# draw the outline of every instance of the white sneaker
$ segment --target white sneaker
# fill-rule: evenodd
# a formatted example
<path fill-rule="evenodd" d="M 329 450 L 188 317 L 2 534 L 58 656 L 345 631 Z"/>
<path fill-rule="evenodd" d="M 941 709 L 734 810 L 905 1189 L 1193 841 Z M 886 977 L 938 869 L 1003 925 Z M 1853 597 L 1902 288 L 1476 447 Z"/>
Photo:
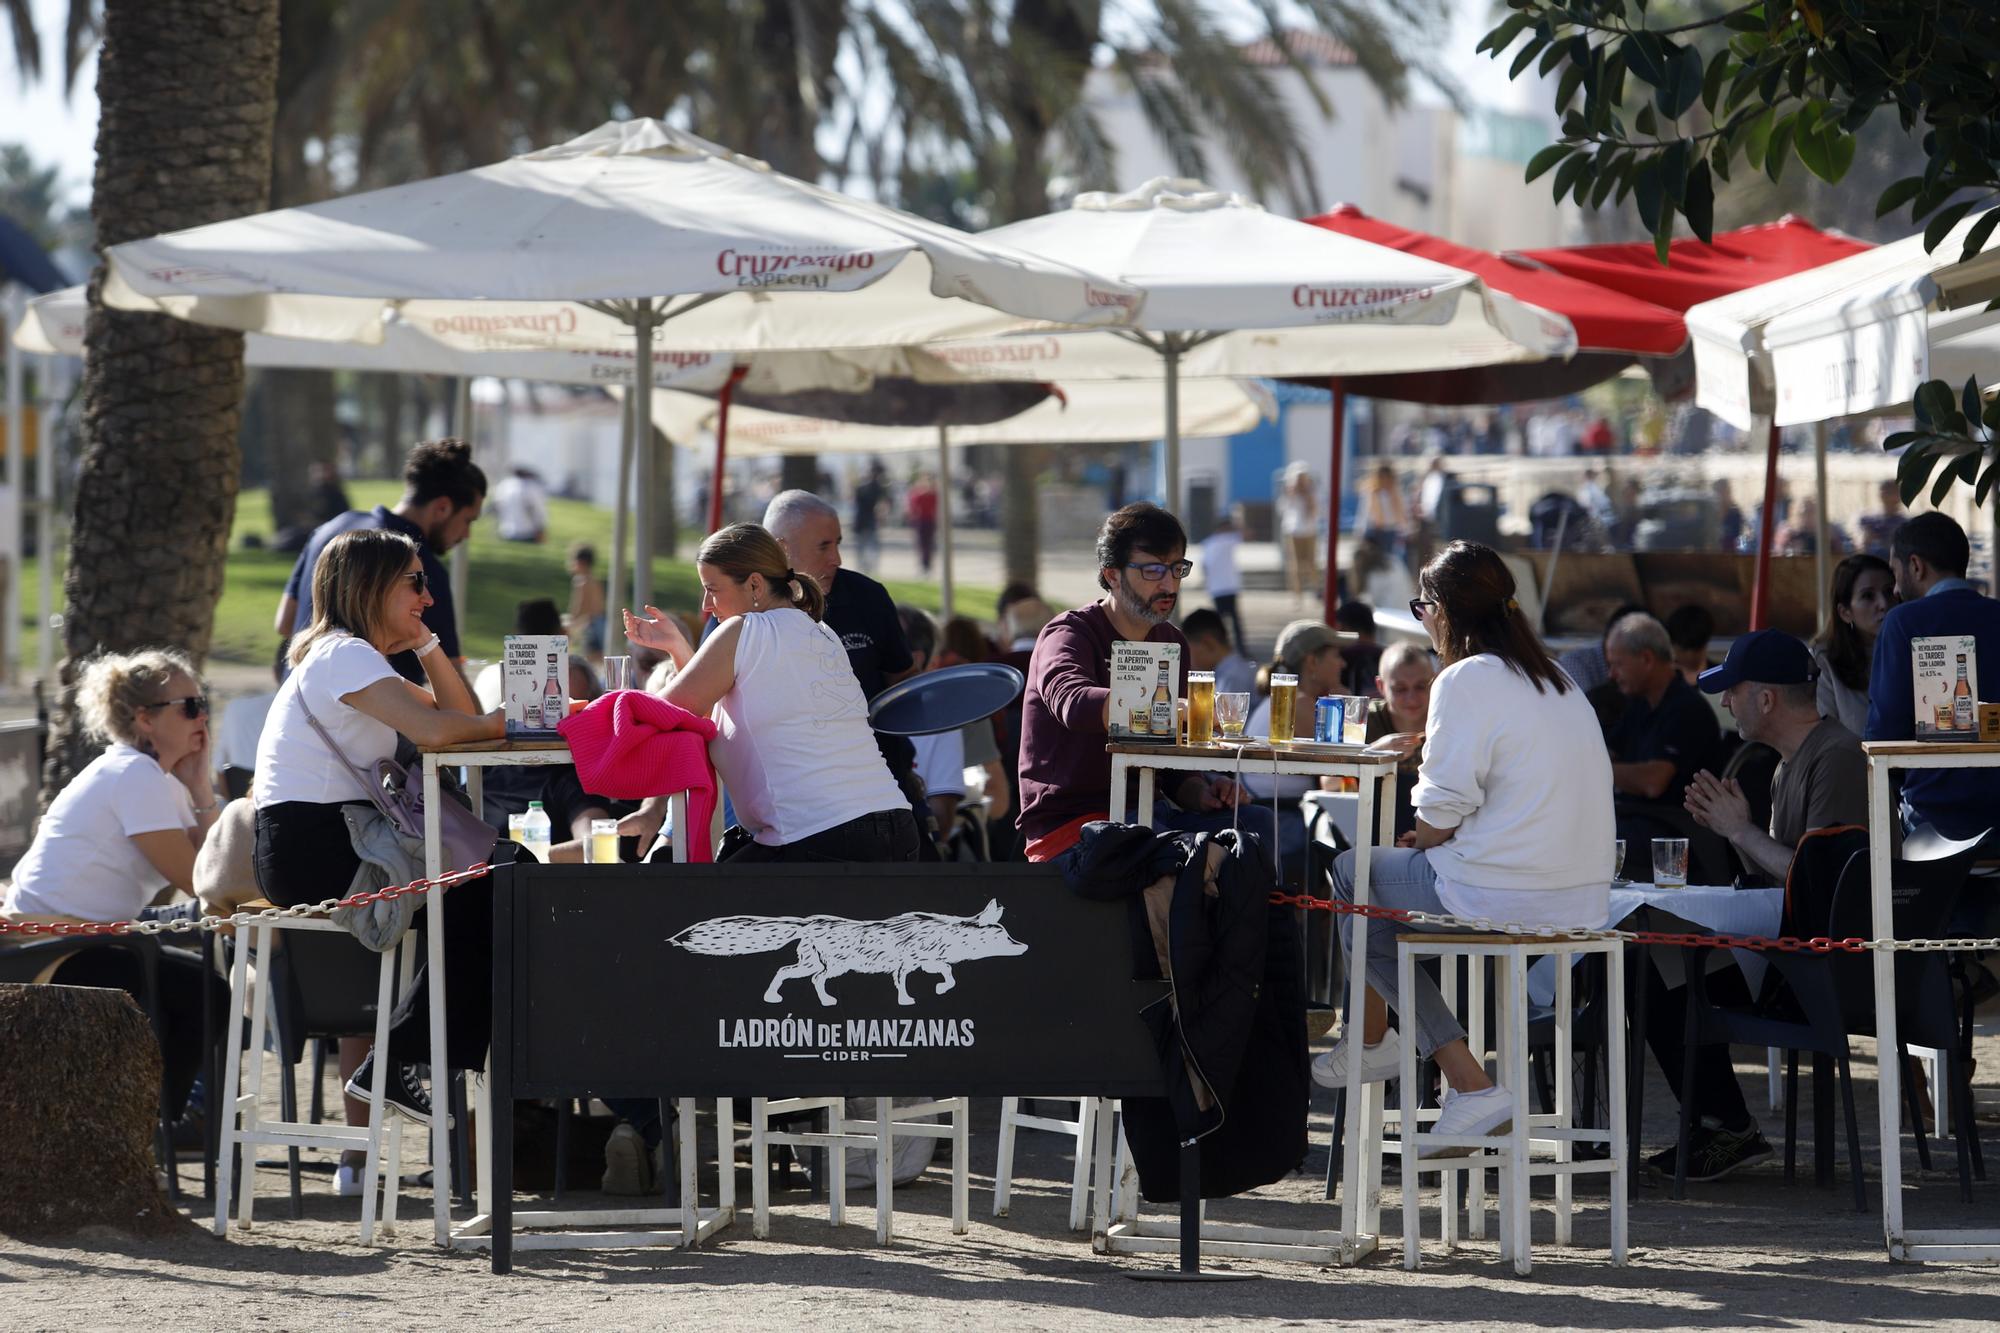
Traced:
<path fill-rule="evenodd" d="M 1393 1081 L 1400 1076 L 1402 1054 L 1399 1030 L 1389 1029 L 1378 1044 L 1362 1047 L 1361 1082 Z M 1322 1087 L 1339 1090 L 1346 1086 L 1350 1042 L 1344 1036 L 1332 1049 L 1315 1058 L 1311 1069 L 1312 1079 Z"/>
<path fill-rule="evenodd" d="M 644 1196 L 653 1191 L 652 1162 L 642 1136 L 631 1124 L 622 1122 L 613 1128 L 605 1147 L 605 1167 L 600 1186 L 604 1193 L 623 1196 Z"/>
<path fill-rule="evenodd" d="M 336 1193 L 337 1197 L 359 1197 L 363 1192 L 363 1172 L 366 1164 L 351 1164 L 343 1162 L 338 1167 L 335 1179 Z"/>
<path fill-rule="evenodd" d="M 1499 1135 L 1511 1131 L 1515 1110 L 1514 1096 L 1507 1088 L 1496 1086 L 1468 1094 L 1447 1089 L 1442 1100 L 1439 1117 L 1429 1132 L 1421 1137 L 1419 1155 L 1425 1158 L 1464 1156 L 1476 1151 L 1472 1147 L 1441 1145 L 1433 1147 L 1426 1142 L 1432 1134 L 1448 1137 L 1470 1137 Z"/>

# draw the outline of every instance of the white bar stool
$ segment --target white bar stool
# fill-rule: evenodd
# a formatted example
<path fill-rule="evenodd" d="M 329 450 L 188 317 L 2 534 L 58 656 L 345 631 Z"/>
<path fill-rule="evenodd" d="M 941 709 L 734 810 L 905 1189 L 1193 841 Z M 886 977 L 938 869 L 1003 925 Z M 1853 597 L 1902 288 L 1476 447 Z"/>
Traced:
<path fill-rule="evenodd" d="M 347 934 L 345 928 L 322 916 L 264 918 L 241 926 L 231 972 L 224 1083 L 213 1103 L 223 1115 L 218 1144 L 219 1168 L 213 1231 L 226 1238 L 237 1147 L 249 1150 L 236 1208 L 238 1227 L 251 1228 L 255 1189 L 255 1149 L 258 1145 L 333 1149 L 364 1148 L 365 1154 L 359 1242 L 371 1245 L 376 1225 L 376 1189 L 383 1185 L 382 1226 L 392 1233 L 396 1222 L 402 1143 L 400 1116 L 386 1118 L 379 1067 L 367 1127 L 264 1119 L 260 1105 L 274 951 L 281 931 L 314 931 Z M 375 1042 L 376 1050 L 387 1050 L 387 1033 L 395 995 L 397 949 L 380 954 Z M 243 1079 L 243 1027 L 246 1009 L 250 1019 L 248 1087 Z M 244 905 L 243 911 L 261 911 L 274 905 L 255 900 Z M 258 961 L 254 971 L 248 966 L 253 947 Z M 382 1157 L 385 1138 L 388 1150 L 386 1165 Z"/>
<path fill-rule="evenodd" d="M 1076 1120 L 1069 1120 L 1021 1113 L 1019 1097 L 1003 1097 L 994 1185 L 994 1217 L 1006 1217 L 1009 1211 L 1017 1131 L 1025 1129 L 1059 1134 L 1072 1138 L 1074 1157 L 1069 1223 L 1070 1231 L 1082 1231 L 1088 1227 L 1088 1208 L 1091 1186 L 1092 1151 L 1098 1115 L 1116 1115 L 1117 1102 L 1088 1097 L 1034 1099 L 1077 1102 Z"/>
<path fill-rule="evenodd" d="M 845 1154 L 849 1148 L 876 1152 L 875 1232 L 879 1245 L 893 1239 L 893 1152 L 895 1138 L 923 1137 L 952 1140 L 951 1226 L 953 1234 L 966 1234 L 969 1229 L 969 1100 L 960 1096 L 897 1108 L 889 1097 L 875 1097 L 875 1118 L 864 1122 L 845 1119 L 845 1097 L 806 1097 L 778 1099 L 751 1099 L 752 1234 L 761 1240 L 769 1235 L 769 1147 L 779 1144 L 827 1149 L 828 1223 L 839 1227 L 844 1221 L 846 1191 Z M 830 1116 L 827 1131 L 776 1131 L 770 1127 L 775 1117 L 824 1110 Z M 918 1116 L 947 1115 L 945 1123 L 917 1122 Z"/>
<path fill-rule="evenodd" d="M 1399 1000 L 1412 992 L 1416 959 L 1432 955 L 1442 959 L 1446 978 L 1454 976 L 1453 959 L 1466 958 L 1470 993 L 1483 997 L 1486 960 L 1496 963 L 1497 1082 L 1514 1094 L 1516 1110 L 1511 1129 L 1501 1134 L 1440 1139 L 1417 1128 L 1438 1118 L 1437 1108 L 1411 1109 L 1400 1121 L 1404 1266 L 1414 1271 L 1419 1265 L 1421 1174 L 1440 1176 L 1441 1236 L 1448 1251 L 1457 1246 L 1458 1175 L 1466 1175 L 1469 1232 L 1476 1238 L 1484 1233 L 1484 1172 L 1497 1171 L 1501 1255 L 1523 1276 L 1531 1271 L 1531 1188 L 1535 1176 L 1554 1177 L 1556 1198 L 1555 1241 L 1559 1247 L 1572 1244 L 1573 1182 L 1577 1175 L 1610 1176 L 1610 1252 L 1615 1266 L 1626 1261 L 1628 1211 L 1623 944 L 1615 939 L 1587 940 L 1496 934 L 1412 934 L 1398 938 L 1398 1013 L 1409 1012 Z M 1608 1123 L 1600 1129 L 1574 1126 L 1572 965 L 1579 956 L 1602 955 L 1607 971 L 1604 1020 L 1607 1034 Z M 1528 960 L 1546 955 L 1555 957 L 1555 1105 L 1551 1112 L 1531 1113 L 1532 1088 L 1528 1073 Z M 1404 1041 L 1402 1079 L 1405 1101 L 1416 1100 L 1416 1043 Z M 1577 1143 L 1602 1143 L 1609 1151 L 1605 1160 L 1575 1160 Z M 1465 1156 L 1419 1157 L 1424 1145 L 1468 1149 Z M 1483 1032 L 1467 1029 L 1474 1051 L 1484 1050 Z"/>

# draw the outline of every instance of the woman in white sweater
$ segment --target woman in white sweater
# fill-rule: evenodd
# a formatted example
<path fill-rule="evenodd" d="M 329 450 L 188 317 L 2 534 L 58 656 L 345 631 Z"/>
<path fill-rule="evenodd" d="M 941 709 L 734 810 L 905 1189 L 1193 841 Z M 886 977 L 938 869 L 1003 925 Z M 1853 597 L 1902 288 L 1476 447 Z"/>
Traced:
<path fill-rule="evenodd" d="M 1414 797 L 1416 828 L 1372 861 L 1371 900 L 1380 906 L 1532 925 L 1600 927 L 1606 919 L 1615 840 L 1610 763 L 1591 709 L 1580 690 L 1551 660 L 1517 606 L 1514 579 L 1495 551 L 1462 540 L 1449 545 L 1424 568 L 1411 610 L 1424 624 L 1445 667 L 1432 684 L 1422 761 Z M 1436 1059 L 1449 1085 L 1435 1132 L 1441 1135 L 1491 1135 L 1512 1124 L 1512 1093 L 1494 1086 L 1434 984 L 1419 971 L 1412 1000 L 1398 1020 L 1424 1056 Z M 1396 937 L 1411 928 L 1378 921 L 1368 931 L 1368 991 L 1361 1056 L 1363 1080 L 1392 1079 L 1400 1068 L 1399 1038 L 1389 1031 L 1386 998 L 1396 992 Z M 1345 1037 L 1314 1064 L 1314 1077 L 1326 1087 L 1344 1086 L 1353 1043 Z M 1335 893 L 1352 900 L 1353 852 L 1335 863 Z"/>

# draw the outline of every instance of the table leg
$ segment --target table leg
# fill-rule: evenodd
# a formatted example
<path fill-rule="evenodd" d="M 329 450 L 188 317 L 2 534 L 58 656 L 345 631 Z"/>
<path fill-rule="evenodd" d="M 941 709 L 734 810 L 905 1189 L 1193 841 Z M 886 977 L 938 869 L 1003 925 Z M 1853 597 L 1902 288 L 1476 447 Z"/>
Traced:
<path fill-rule="evenodd" d="M 1126 795 L 1129 766 L 1128 756 L 1123 755 L 1113 755 L 1108 810 L 1109 823 L 1120 824 L 1126 822 Z"/>
<path fill-rule="evenodd" d="M 1881 1190 L 1886 1244 L 1893 1259 L 1903 1246 L 1900 1139 L 1901 1133 L 1901 1071 L 1897 1050 L 1894 954 L 1878 950 L 1873 957 L 1875 992 Z M 1892 812 L 1889 799 L 1889 766 L 1872 758 L 1869 762 L 1870 889 L 1872 934 L 1879 939 L 1894 936 L 1891 882 Z"/>
<path fill-rule="evenodd" d="M 1358 914 L 1351 917 L 1348 957 L 1349 989 L 1347 1020 L 1343 1026 L 1341 1040 L 1350 1044 L 1343 1113 L 1345 1118 L 1343 1179 L 1348 1183 L 1342 1194 L 1340 1232 L 1351 1243 L 1358 1235 L 1367 1178 L 1362 1171 L 1362 1151 L 1379 1149 L 1379 1145 L 1363 1145 L 1366 1118 L 1363 1114 L 1359 1051 L 1366 1010 L 1366 961 L 1368 918 Z M 1375 810 L 1378 784 L 1364 777 L 1357 785 L 1358 793 L 1355 857 L 1354 903 L 1361 906 L 1370 903 L 1370 869 L 1373 841 L 1365 831 L 1378 828 Z"/>
<path fill-rule="evenodd" d="M 1139 771 L 1137 799 L 1138 807 L 1131 822 L 1141 827 L 1148 828 L 1153 827 L 1153 816 L 1156 775 L 1155 770 L 1149 767 L 1141 767 Z"/>
<path fill-rule="evenodd" d="M 443 945 L 443 890 L 432 889 L 425 895 L 428 997 L 429 1001 L 429 1040 L 434 1098 L 431 1120 L 435 1243 L 448 1249 L 450 1241 L 451 1138 L 444 1109 L 443 1091 L 449 1079 L 445 1039 L 445 967 Z M 425 853 L 426 877 L 434 880 L 442 875 L 441 814 L 437 755 L 424 756 Z M 387 1078 L 392 1071 L 378 1066 L 376 1078 Z"/>
<path fill-rule="evenodd" d="M 678 864 L 685 864 L 689 861 L 688 810 L 686 792 L 673 792 L 669 797 L 669 813 L 675 833 L 672 846 L 672 860 Z"/>

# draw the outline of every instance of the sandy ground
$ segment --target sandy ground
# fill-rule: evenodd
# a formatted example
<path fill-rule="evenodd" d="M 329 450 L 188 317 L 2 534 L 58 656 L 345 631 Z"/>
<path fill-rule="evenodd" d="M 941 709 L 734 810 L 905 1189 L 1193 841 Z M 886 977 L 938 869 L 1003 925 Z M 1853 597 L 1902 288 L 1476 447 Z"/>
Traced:
<path fill-rule="evenodd" d="M 1608 1204 L 1601 1185 L 1579 1188 L 1576 1249 L 1553 1248 L 1551 1198 L 1537 1197 L 1535 1272 L 1523 1279 L 1499 1262 L 1491 1239 L 1446 1256 L 1437 1244 L 1434 1210 L 1422 1270 L 1405 1273 L 1394 1251 L 1351 1271 L 1269 1261 L 1227 1264 L 1257 1280 L 1205 1286 L 1130 1281 L 1162 1260 L 1093 1255 L 1085 1238 L 1066 1231 L 1068 1145 L 1048 1135 L 1023 1134 L 1012 1217 L 990 1217 L 998 1102 L 974 1102 L 972 1233 L 957 1238 L 948 1231 L 948 1171 L 941 1164 L 897 1194 L 897 1241 L 883 1249 L 873 1244 L 871 1193 L 864 1190 L 838 1233 L 802 1187 L 776 1193 L 772 1237 L 753 1240 L 746 1217 L 698 1250 L 518 1252 L 512 1275 L 495 1277 L 484 1253 L 446 1253 L 429 1245 L 429 1189 L 406 1189 L 399 1236 L 369 1249 L 355 1243 L 358 1200 L 334 1198 L 326 1170 L 306 1177 L 305 1219 L 290 1221 L 277 1162 L 258 1172 L 258 1223 L 224 1242 L 192 1226 L 177 1239 L 141 1242 L 106 1230 L 52 1245 L 0 1240 L 0 1325 L 10 1329 L 156 1328 L 174 1318 L 205 1328 L 480 1326 L 498 1321 L 531 1328 L 927 1328 L 966 1326 L 1064 1330 L 1169 1322 L 1408 1327 L 1453 1323 L 1480 1328 L 1984 1328 L 2000 1323 L 2000 1267 L 1890 1265 L 1884 1256 L 1878 1182 L 1870 1171 L 1870 1211 L 1854 1213 L 1844 1154 L 1832 1189 L 1812 1184 L 1809 1079 L 1803 1079 L 1801 1177 L 1787 1184 L 1777 1159 L 1671 1200 L 1669 1185 L 1642 1176 L 1632 1200 L 1630 1266 L 1608 1264 Z M 1250 1197 L 1213 1205 L 1212 1218 L 1332 1229 L 1338 1212 L 1320 1199 L 1328 1142 L 1328 1099 L 1320 1093 L 1313 1107 L 1312 1148 L 1303 1171 Z M 1923 1174 L 1905 1138 L 1908 1224 L 2000 1228 L 2000 1169 L 1960 1204 L 1946 1144 Z M 1875 1158 L 1874 1071 L 1867 1042 L 1857 1042 L 1856 1073 L 1866 1156 Z M 1647 1142 L 1671 1141 L 1673 1105 L 1655 1073 L 1647 1090 Z M 1983 1089 L 1984 1139 L 2000 1149 L 2000 1096 Z M 2000 1068 L 2000 1040 L 1989 1017 L 1979 1051 L 1984 1069 Z M 1399 1194 L 1392 1174 L 1385 1195 L 1384 1232 L 1399 1236 Z M 1739 1066 L 1751 1105 L 1764 1109 L 1762 1068 Z M 578 1189 L 564 1206 L 594 1207 L 608 1197 Z M 1781 1146 L 1782 1115 L 1764 1115 L 1766 1132 Z M 582 1170 L 572 1182 L 594 1186 L 595 1170 Z M 747 1166 L 737 1188 L 747 1208 Z"/>

